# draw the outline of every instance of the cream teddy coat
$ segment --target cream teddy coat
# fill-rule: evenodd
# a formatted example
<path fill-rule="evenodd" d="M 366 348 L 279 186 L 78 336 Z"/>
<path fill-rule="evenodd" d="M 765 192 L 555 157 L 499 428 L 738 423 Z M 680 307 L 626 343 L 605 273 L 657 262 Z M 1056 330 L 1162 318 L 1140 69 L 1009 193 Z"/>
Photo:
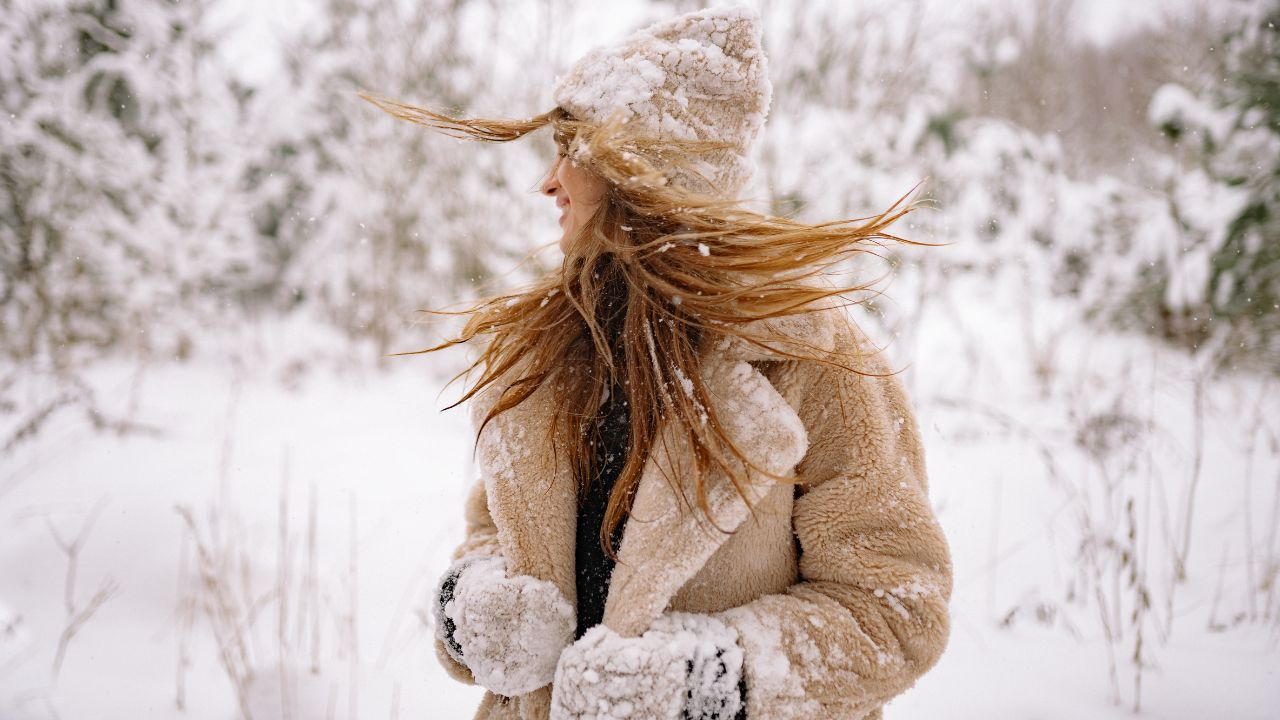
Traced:
<path fill-rule="evenodd" d="M 749 329 L 779 332 L 823 349 L 860 350 L 865 376 L 811 360 L 792 360 L 730 337 L 714 343 L 703 356 L 703 378 L 733 441 L 769 471 L 796 476 L 796 486 L 752 473 L 748 491 L 750 507 L 721 472 L 709 476 L 708 497 L 719 531 L 688 513 L 663 474 L 687 472 L 692 459 L 671 426 L 661 425 L 638 486 L 607 597 L 604 624 L 625 638 L 641 635 L 665 611 L 712 613 L 736 629 L 744 654 L 747 718 L 880 718 L 883 703 L 906 689 L 939 659 L 948 639 L 952 570 L 947 543 L 928 502 L 926 470 L 918 426 L 899 381 L 842 309 L 829 307 L 814 312 L 754 323 Z M 574 603 L 576 496 L 566 453 L 556 451 L 547 436 L 554 389 L 547 382 L 524 402 L 491 420 L 477 440 L 479 475 L 466 504 L 466 538 L 453 557 L 503 556 L 510 572 L 552 582 Z M 476 718 L 548 718 L 551 686 L 511 699 L 486 692 Z M 473 397 L 470 414 L 475 428 L 498 397 L 499 382 Z M 467 668 L 450 657 L 437 639 L 437 656 L 453 678 L 474 683 Z"/>

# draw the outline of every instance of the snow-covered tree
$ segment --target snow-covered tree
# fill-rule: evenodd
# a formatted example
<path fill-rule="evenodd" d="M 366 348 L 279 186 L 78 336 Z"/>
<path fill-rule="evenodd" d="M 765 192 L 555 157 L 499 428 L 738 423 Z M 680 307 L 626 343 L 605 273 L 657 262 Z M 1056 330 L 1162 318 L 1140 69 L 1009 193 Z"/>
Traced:
<path fill-rule="evenodd" d="M 1161 167 L 1170 210 L 1185 238 L 1182 258 L 1173 258 L 1158 268 L 1157 283 L 1164 290 L 1159 307 L 1166 334 L 1181 335 L 1219 346 L 1223 362 L 1257 362 L 1272 369 L 1280 367 L 1280 27 L 1280 6 L 1273 2 L 1252 2 L 1216 50 L 1217 59 L 1194 84 L 1166 84 L 1151 99 L 1150 118 L 1172 144 L 1174 151 Z"/>
<path fill-rule="evenodd" d="M 0 99 L 5 127 L 0 147 L 0 350 L 11 368 L 0 391 L 8 401 L 16 382 L 36 372 L 61 378 L 51 385 L 54 399 L 29 400 L 36 408 L 87 402 L 73 377 L 85 362 L 109 351 L 182 356 L 193 346 L 194 334 L 227 317 L 227 306 L 254 265 L 255 242 L 240 190 L 241 171 L 236 153 L 239 101 L 213 50 L 218 37 L 207 16 L 211 0 L 95 0 L 18 2 L 1 0 L 0 43 L 7 57 L 0 64 Z"/>
<path fill-rule="evenodd" d="M 476 147 L 391 118 L 356 96 L 361 89 L 408 102 L 467 113 L 509 116 L 543 111 L 541 88 L 519 82 L 521 52 L 531 46 L 513 43 L 501 53 L 465 41 L 467 25 L 489 26 L 495 38 L 527 32 L 529 7 L 508 9 L 444 0 L 422 2 L 326 0 L 315 24 L 305 26 L 286 43 L 284 75 L 256 92 L 256 136 L 261 138 L 250 182 L 258 202 L 254 212 L 265 242 L 275 255 L 276 292 L 287 301 L 306 303 L 353 338 L 372 340 L 377 352 L 402 351 L 417 309 L 441 306 L 472 291 L 470 286 L 507 267 L 536 244 L 554 239 L 528 236 L 539 206 L 525 191 L 534 188 L 551 146 L 523 141 L 499 147 Z"/>
<path fill-rule="evenodd" d="M 93 0 L 70 3 L 17 4 L 7 0 L 2 31 L 13 59 L 0 69 L 7 128 L 3 152 L 3 294 L 4 351 L 12 358 L 50 357 L 73 365 L 80 352 L 116 348 L 178 353 L 190 343 L 190 327 L 179 328 L 176 317 L 212 318 L 252 270 L 255 243 L 240 189 L 241 166 L 237 156 L 240 104 L 214 53 L 217 37 L 206 16 L 210 3 L 157 0 Z"/>

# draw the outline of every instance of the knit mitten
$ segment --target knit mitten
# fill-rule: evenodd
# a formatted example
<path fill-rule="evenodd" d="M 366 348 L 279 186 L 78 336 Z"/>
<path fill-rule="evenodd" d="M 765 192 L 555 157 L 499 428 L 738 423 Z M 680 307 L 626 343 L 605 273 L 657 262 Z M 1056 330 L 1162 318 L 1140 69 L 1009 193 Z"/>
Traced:
<path fill-rule="evenodd" d="M 527 693 L 551 683 L 560 652 L 572 642 L 576 625 L 575 610 L 553 583 L 528 576 L 508 576 L 504 558 L 486 557 L 457 561 L 444 575 L 437 588 L 436 633 L 452 657 L 467 667 L 478 684 L 500 695 L 511 697 Z"/>
<path fill-rule="evenodd" d="M 623 638 L 604 625 L 595 626 L 564 651 L 556 668 L 551 711 L 551 720 L 582 720 L 626 717 L 635 720 L 734 720 L 741 712 L 744 700 L 741 685 L 743 654 L 738 645 L 736 630 L 708 614 L 670 613 L 659 618 L 648 631 L 636 638 Z"/>

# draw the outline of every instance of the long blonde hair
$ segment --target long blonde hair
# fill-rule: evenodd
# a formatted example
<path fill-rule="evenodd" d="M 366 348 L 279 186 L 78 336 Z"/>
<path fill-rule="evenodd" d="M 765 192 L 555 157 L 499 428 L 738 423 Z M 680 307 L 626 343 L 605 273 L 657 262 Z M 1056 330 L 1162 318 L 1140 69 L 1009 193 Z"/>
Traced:
<path fill-rule="evenodd" d="M 464 139 L 494 142 L 515 140 L 550 125 L 560 150 L 607 182 L 604 200 L 572 241 L 561 266 L 523 288 L 482 298 L 463 311 L 427 311 L 469 316 L 459 337 L 410 354 L 428 353 L 488 335 L 482 355 L 449 382 L 480 369 L 480 377 L 455 406 L 514 369 L 519 377 L 509 383 L 481 425 L 520 403 L 546 382 L 554 382 L 556 410 L 547 441 L 568 443 L 581 498 L 597 473 L 593 447 L 600 442 L 597 417 L 606 385 L 623 387 L 630 407 L 630 436 L 625 463 L 610 495 L 599 539 L 612 557 L 612 534 L 626 516 L 661 419 L 681 424 L 695 456 L 694 476 L 668 479 L 677 495 L 714 524 L 707 502 L 706 475 L 713 465 L 724 471 L 742 494 L 745 466 L 782 480 L 751 463 L 726 436 L 700 378 L 699 360 L 708 343 L 729 335 L 793 359 L 809 359 L 862 372 L 796 338 L 758 337 L 740 327 L 754 321 L 811 311 L 824 298 L 870 289 L 875 282 L 819 287 L 811 278 L 856 253 L 873 252 L 887 240 L 925 245 L 888 234 L 887 227 L 918 205 L 903 197 L 877 216 L 812 224 L 750 211 L 737 199 L 691 192 L 668 181 L 664 170 L 680 167 L 697 172 L 696 158 L 726 150 L 723 143 L 655 137 L 631 130 L 617 113 L 599 125 L 577 119 L 560 107 L 527 119 L 451 118 L 431 110 L 361 93 L 361 97 L 392 115 Z M 672 392 L 684 382 L 693 392 Z"/>

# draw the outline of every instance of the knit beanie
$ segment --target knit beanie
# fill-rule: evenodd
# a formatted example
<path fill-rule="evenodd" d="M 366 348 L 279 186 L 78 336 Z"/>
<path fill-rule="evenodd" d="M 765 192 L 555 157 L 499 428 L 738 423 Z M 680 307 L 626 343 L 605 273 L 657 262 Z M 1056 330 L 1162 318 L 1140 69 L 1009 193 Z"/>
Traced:
<path fill-rule="evenodd" d="M 715 183 L 714 188 L 693 173 L 678 167 L 662 167 L 670 182 L 691 191 L 732 196 L 741 191 L 755 171 L 750 154 L 766 119 L 773 91 L 761 42 L 761 20 L 755 8 L 730 6 L 704 9 L 650 25 L 613 44 L 594 48 L 574 63 L 564 76 L 556 76 L 553 97 L 557 105 L 582 120 L 600 124 L 618 110 L 630 129 L 663 137 L 731 143 L 732 148 L 707 152 L 691 158 L 697 171 Z"/>

